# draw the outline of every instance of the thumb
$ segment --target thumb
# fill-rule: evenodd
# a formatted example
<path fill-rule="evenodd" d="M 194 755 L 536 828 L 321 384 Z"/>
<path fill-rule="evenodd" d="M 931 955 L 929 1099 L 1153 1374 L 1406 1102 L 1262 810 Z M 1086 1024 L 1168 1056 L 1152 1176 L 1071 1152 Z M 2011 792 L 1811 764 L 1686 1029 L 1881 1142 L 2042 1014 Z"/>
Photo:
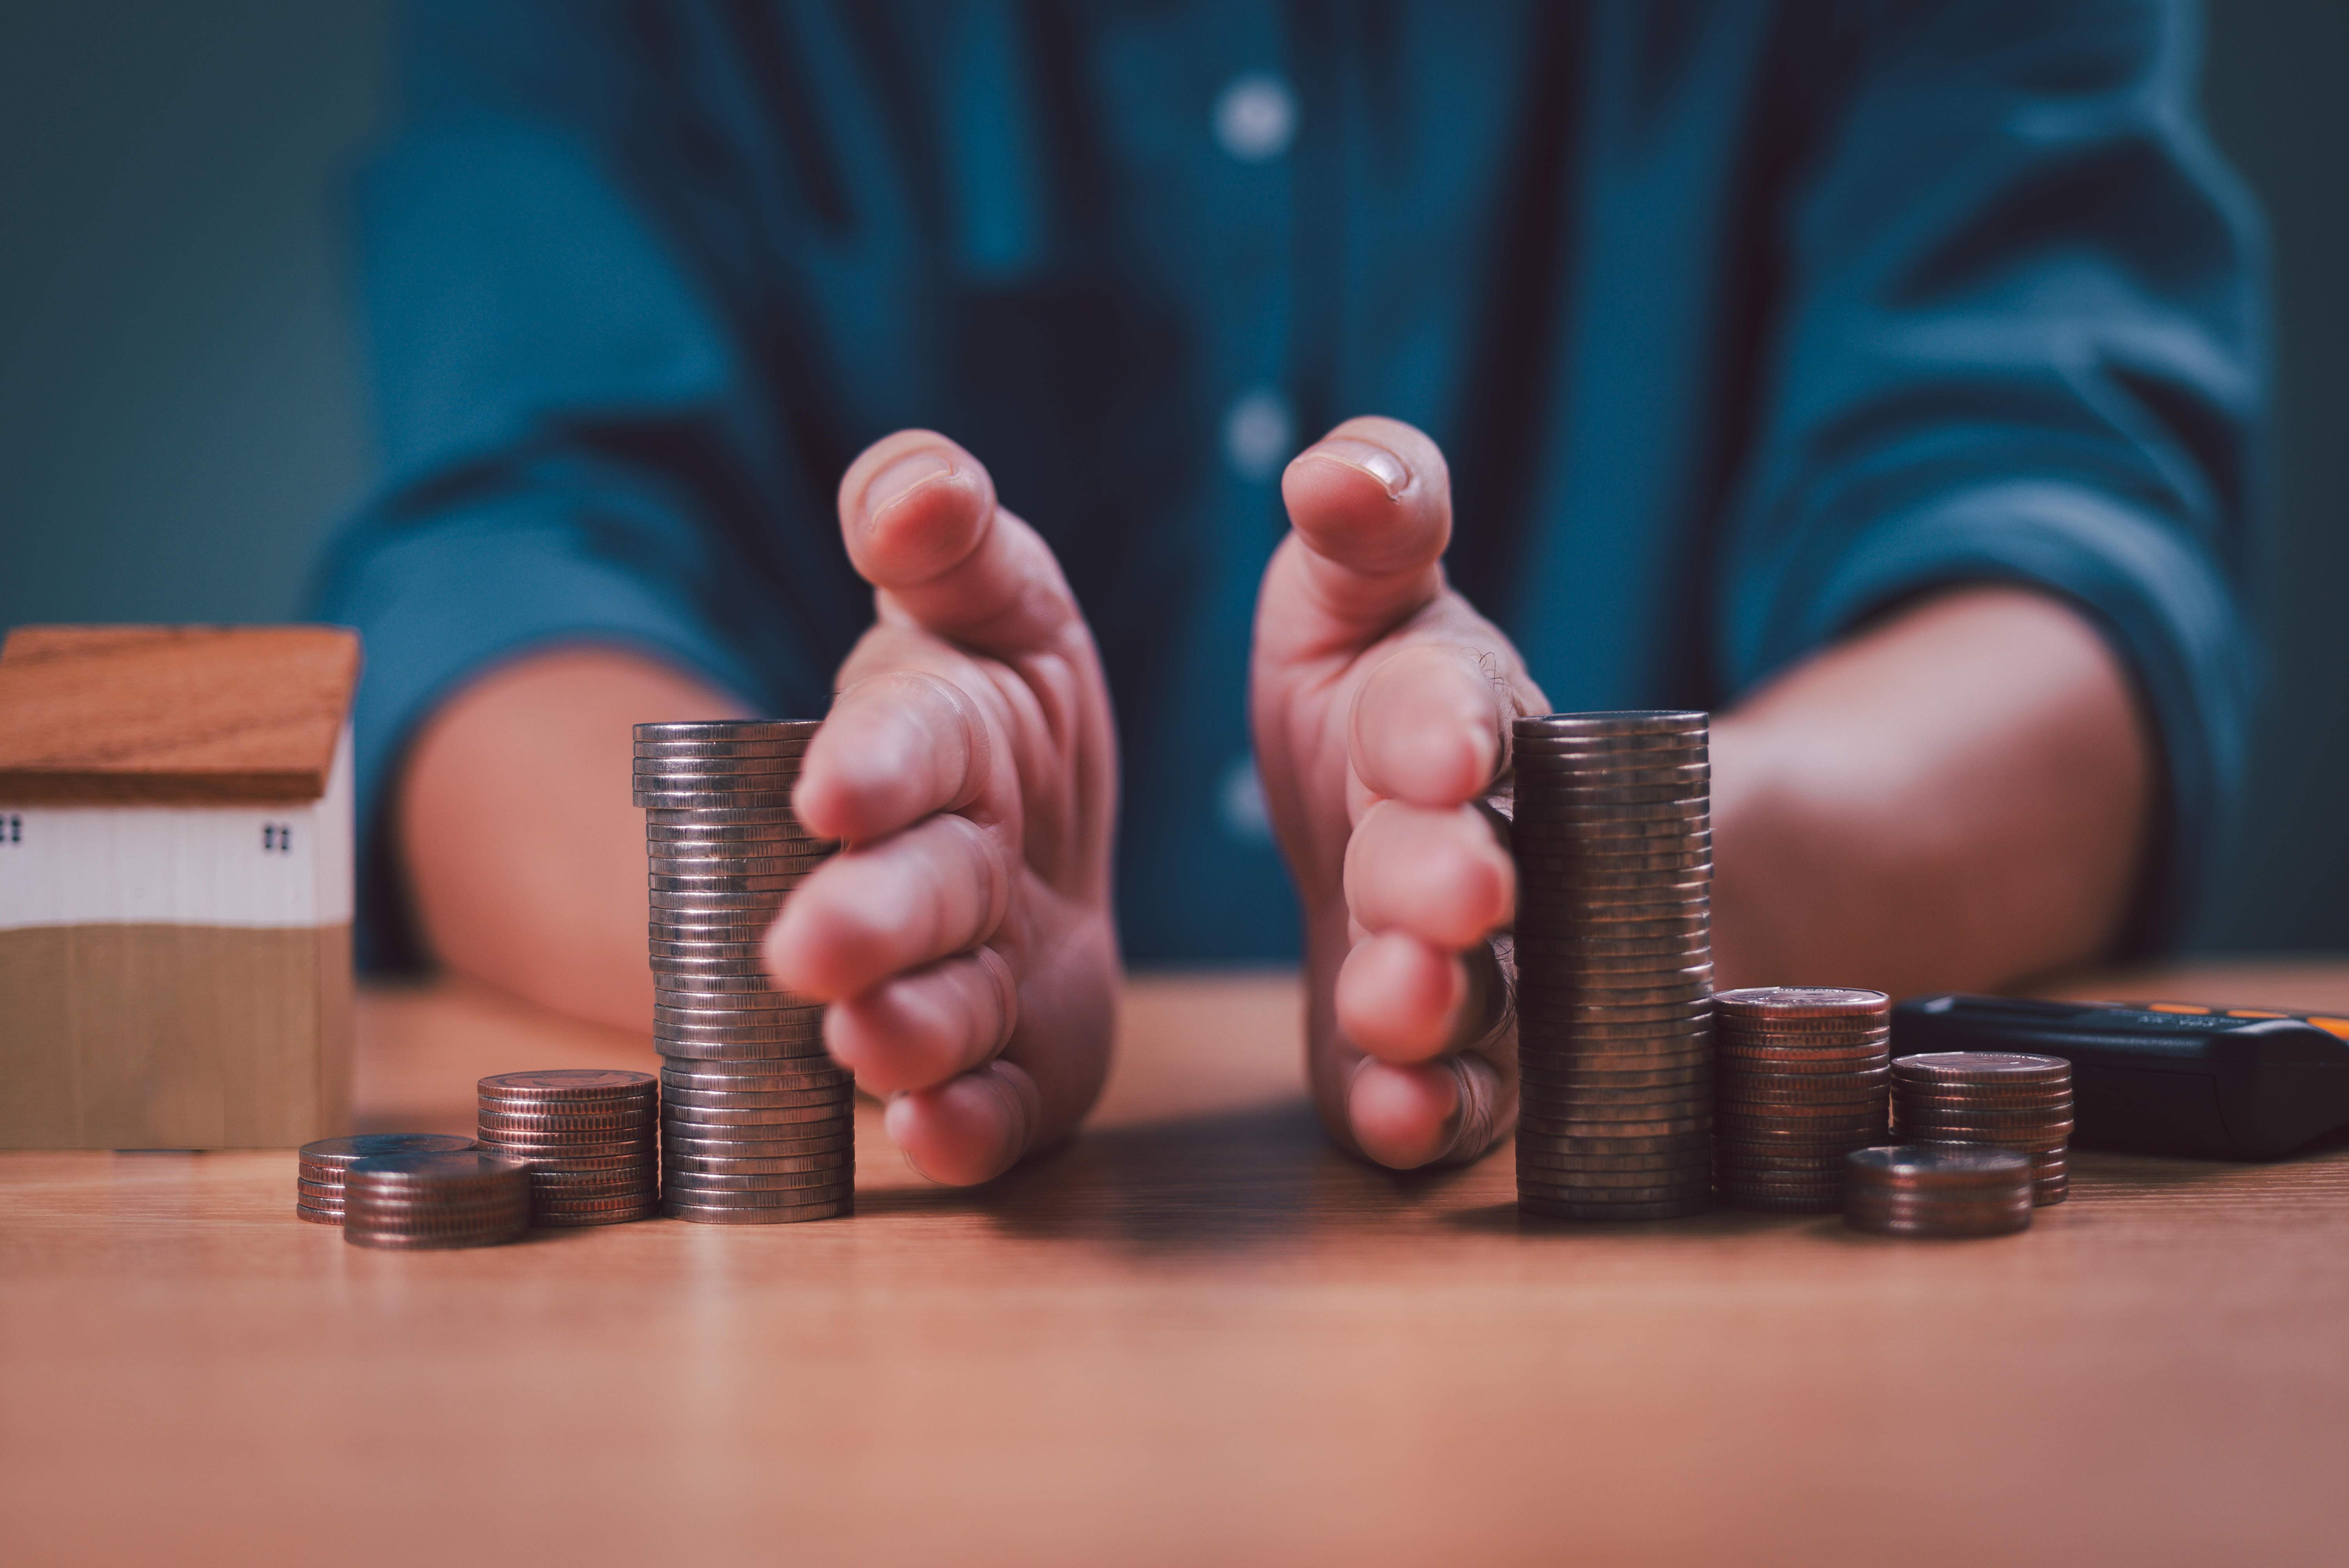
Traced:
<path fill-rule="evenodd" d="M 1030 527 L 999 506 L 987 469 L 957 444 L 933 431 L 900 430 L 872 445 L 851 464 L 841 483 L 838 504 L 844 542 L 855 570 L 875 588 L 883 619 L 901 618 L 934 634 L 985 653 L 1010 655 L 1053 642 L 1081 616 L 1052 551 Z"/>
<path fill-rule="evenodd" d="M 1368 416 L 1348 420 L 1294 459 L 1283 475 L 1282 492 L 1293 528 L 1268 571 L 1258 611 L 1258 646 L 1276 656 L 1304 658 L 1344 653 L 1378 640 L 1435 599 L 1444 589 L 1441 558 L 1449 540 L 1452 515 L 1447 467 L 1436 444 L 1409 424 Z"/>

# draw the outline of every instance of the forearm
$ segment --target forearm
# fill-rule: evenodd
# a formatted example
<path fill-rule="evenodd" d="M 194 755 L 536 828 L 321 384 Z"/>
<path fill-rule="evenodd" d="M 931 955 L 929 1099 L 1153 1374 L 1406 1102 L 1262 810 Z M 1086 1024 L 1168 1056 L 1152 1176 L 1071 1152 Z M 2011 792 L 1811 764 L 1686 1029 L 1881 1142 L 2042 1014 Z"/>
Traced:
<path fill-rule="evenodd" d="M 402 861 L 423 934 L 443 964 L 512 994 L 575 1016 L 641 1030 L 650 1016 L 651 980 L 646 959 L 646 876 L 641 814 L 631 803 L 632 726 L 644 721 L 740 717 L 739 703 L 642 655 L 577 647 L 536 655 L 485 676 L 454 696 L 420 733 L 404 770 L 396 808 Z"/>
<path fill-rule="evenodd" d="M 1719 985 L 1811 984 L 1869 985 L 1898 995 L 1941 988 L 1988 988 L 2099 955 L 2126 919 L 2148 835 L 2156 777 L 2152 738 L 2120 662 L 2079 613 L 2050 596 L 2013 587 L 1977 586 L 1923 601 L 1788 672 L 1715 725 L 1713 747 L 1716 826 L 1715 947 Z"/>

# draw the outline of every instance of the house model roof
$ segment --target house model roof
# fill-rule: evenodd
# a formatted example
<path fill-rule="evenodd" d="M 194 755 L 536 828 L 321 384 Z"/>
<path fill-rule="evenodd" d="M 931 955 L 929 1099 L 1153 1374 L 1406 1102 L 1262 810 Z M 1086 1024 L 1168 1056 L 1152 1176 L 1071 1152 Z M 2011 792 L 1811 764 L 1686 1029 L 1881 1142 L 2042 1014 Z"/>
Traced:
<path fill-rule="evenodd" d="M 315 799 L 322 796 L 359 676 L 359 643 L 355 631 L 326 626 L 197 627 L 20 626 L 10 632 L 0 652 L 0 805 L 195 804 Z"/>

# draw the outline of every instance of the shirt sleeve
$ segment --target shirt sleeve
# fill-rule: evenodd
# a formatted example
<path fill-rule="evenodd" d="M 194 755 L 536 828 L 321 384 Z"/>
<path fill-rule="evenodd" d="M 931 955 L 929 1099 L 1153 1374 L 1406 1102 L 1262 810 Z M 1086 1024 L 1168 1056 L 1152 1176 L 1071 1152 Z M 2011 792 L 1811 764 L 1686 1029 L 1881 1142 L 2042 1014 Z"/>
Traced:
<path fill-rule="evenodd" d="M 1765 365 L 1757 440 L 1718 556 L 1722 680 L 1740 693 L 1871 614 L 1933 585 L 1970 580 L 2032 583 L 2066 598 L 2100 626 L 2132 671 L 2167 767 L 2158 836 L 2131 947 L 2173 939 L 2188 915 L 2241 780 L 2257 663 L 2246 621 L 2261 468 L 2256 439 L 2267 383 L 2258 215 L 2194 121 L 2195 18 L 2178 4 L 1966 1 L 1862 7 L 1785 203 L 1782 325 Z"/>
<path fill-rule="evenodd" d="M 423 5 L 410 15 L 403 118 L 396 136 L 362 175 L 357 201 L 384 477 L 372 499 L 334 534 L 312 580 L 313 613 L 360 629 L 368 666 L 356 708 L 361 962 L 400 967 L 417 957 L 391 863 L 387 796 L 415 729 L 455 689 L 502 663 L 555 644 L 631 646 L 688 671 L 770 713 L 820 713 L 855 594 L 831 518 L 801 516 L 809 491 L 789 472 L 789 442 L 756 436 L 773 418 L 760 386 L 734 351 L 744 328 L 699 236 L 660 204 L 660 126 L 635 81 L 618 6 Z"/>

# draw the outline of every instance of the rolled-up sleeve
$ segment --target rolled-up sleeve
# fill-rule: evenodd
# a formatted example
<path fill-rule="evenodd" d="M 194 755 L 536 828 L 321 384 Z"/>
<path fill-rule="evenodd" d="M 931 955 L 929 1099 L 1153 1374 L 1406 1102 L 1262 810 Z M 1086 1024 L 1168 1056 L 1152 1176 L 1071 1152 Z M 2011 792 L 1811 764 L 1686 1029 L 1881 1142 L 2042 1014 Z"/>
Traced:
<path fill-rule="evenodd" d="M 2172 937 L 2188 913 L 2240 782 L 2258 663 L 2247 620 L 2262 467 L 2256 439 L 2266 384 L 2260 226 L 2248 199 L 2204 140 L 2191 112 L 2195 46 L 2190 7 L 2154 3 L 1973 4 L 1867 7 L 1849 36 L 1840 92 L 1822 101 L 1814 146 L 1785 200 L 1783 308 L 1766 364 L 1756 442 L 1718 555 L 1722 681 L 1741 692 L 1872 614 L 1930 586 L 1961 581 L 2013 581 L 2058 593 L 2093 619 L 2126 659 L 2157 733 L 2168 787 L 2135 946 Z"/>
<path fill-rule="evenodd" d="M 392 782 L 415 728 L 460 686 L 501 663 L 552 645 L 590 643 L 635 647 L 771 711 L 819 712 L 828 700 L 827 625 L 840 606 L 793 603 L 833 582 L 821 569 L 792 571 L 793 557 L 839 551 L 826 517 L 787 517 L 770 439 L 760 440 L 761 392 L 731 347 L 740 335 L 692 247 L 643 195 L 628 150 L 600 132 L 627 107 L 609 77 L 625 53 L 595 31 L 611 9 L 591 6 L 579 22 L 527 4 L 470 17 L 464 6 L 417 7 L 404 126 L 360 181 L 357 211 L 384 477 L 369 502 L 333 536 L 312 583 L 313 613 L 360 629 L 369 660 L 355 717 L 361 841 L 361 953 L 371 966 L 398 965 L 412 956 L 385 822 Z M 602 92 L 616 100 L 602 119 L 575 107 Z"/>

